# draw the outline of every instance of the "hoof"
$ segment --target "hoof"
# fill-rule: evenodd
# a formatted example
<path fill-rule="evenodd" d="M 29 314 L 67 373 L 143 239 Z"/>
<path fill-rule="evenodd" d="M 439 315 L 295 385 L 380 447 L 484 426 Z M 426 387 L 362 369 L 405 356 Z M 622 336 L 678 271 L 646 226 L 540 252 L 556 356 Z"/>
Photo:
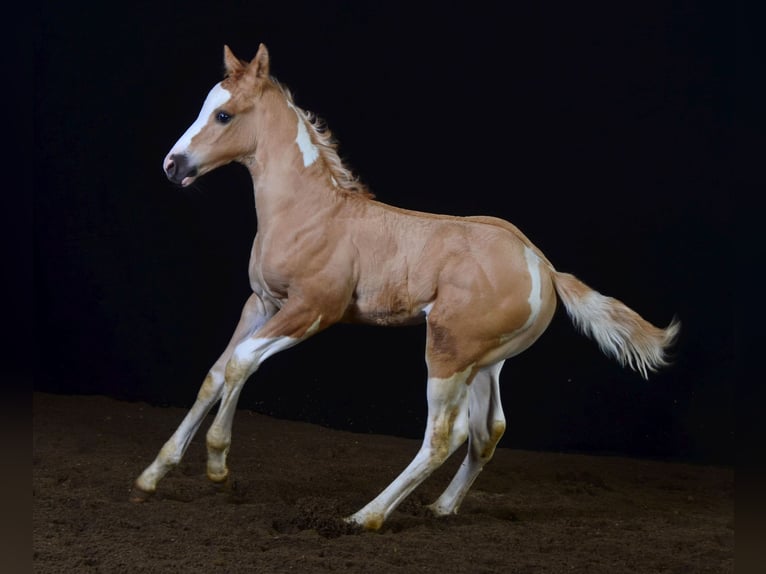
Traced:
<path fill-rule="evenodd" d="M 214 474 L 209 471 L 208 470 L 207 475 L 208 480 L 218 489 L 224 489 L 228 487 L 229 481 L 229 475 L 228 471 L 222 474 Z"/>
<path fill-rule="evenodd" d="M 457 509 L 449 509 L 440 505 L 435 502 L 435 503 L 428 505 L 425 507 L 433 516 L 438 517 L 442 517 L 457 514 Z"/>
<path fill-rule="evenodd" d="M 131 491 L 130 495 L 129 500 L 134 503 L 139 503 L 144 502 L 150 498 L 154 493 L 142 489 L 134 485 Z"/>
<path fill-rule="evenodd" d="M 380 530 L 384 521 L 383 517 L 379 515 L 374 515 L 366 517 L 366 518 L 358 516 L 357 514 L 344 518 L 344 522 L 357 528 L 372 532 Z"/>

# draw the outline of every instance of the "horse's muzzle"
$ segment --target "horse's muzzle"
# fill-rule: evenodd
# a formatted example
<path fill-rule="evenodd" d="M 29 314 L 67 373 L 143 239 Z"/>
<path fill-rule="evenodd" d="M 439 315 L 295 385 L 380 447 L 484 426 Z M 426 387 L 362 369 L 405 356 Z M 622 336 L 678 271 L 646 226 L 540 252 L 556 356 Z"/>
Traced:
<path fill-rule="evenodd" d="M 198 172 L 197 167 L 190 164 L 188 157 L 184 154 L 171 154 L 166 159 L 163 166 L 167 177 L 172 182 L 184 186 L 189 184 L 197 176 Z"/>

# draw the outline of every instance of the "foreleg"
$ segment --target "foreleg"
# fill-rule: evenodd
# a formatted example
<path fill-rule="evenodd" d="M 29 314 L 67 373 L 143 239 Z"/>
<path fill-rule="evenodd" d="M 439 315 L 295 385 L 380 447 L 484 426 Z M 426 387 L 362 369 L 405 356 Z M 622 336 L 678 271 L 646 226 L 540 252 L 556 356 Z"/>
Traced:
<path fill-rule="evenodd" d="M 317 332 L 322 325 L 322 317 L 316 309 L 290 301 L 256 332 L 246 337 L 237 344 L 225 366 L 221 403 L 217 414 L 207 433 L 207 447 L 208 453 L 207 474 L 210 479 L 216 482 L 224 482 L 228 476 L 226 461 L 231 443 L 232 427 L 237 403 L 244 384 L 248 379 L 268 357 L 295 345 Z"/>
<path fill-rule="evenodd" d="M 244 305 L 240 320 L 228 345 L 222 354 L 209 371 L 199 391 L 195 402 L 179 426 L 170 438 L 163 446 L 154 460 L 135 481 L 130 499 L 137 502 L 142 501 L 155 492 L 159 481 L 174 467 L 180 462 L 190 442 L 210 409 L 221 398 L 225 375 L 225 368 L 237 344 L 251 333 L 258 330 L 276 310 L 271 305 L 264 303 L 258 295 L 252 294 Z"/>

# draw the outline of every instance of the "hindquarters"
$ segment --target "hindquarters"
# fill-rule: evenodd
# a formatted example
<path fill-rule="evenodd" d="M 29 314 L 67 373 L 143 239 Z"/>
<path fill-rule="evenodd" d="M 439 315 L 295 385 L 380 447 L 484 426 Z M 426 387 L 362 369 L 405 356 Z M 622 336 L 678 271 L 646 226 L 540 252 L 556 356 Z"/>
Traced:
<path fill-rule="evenodd" d="M 485 242 L 465 250 L 465 254 L 459 257 L 455 256 L 440 272 L 436 298 L 427 315 L 427 335 L 426 358 L 431 376 L 446 377 L 470 367 L 475 371 L 521 353 L 535 342 L 549 325 L 556 309 L 556 295 L 549 264 L 538 255 L 535 250 L 504 230 L 498 229 L 482 234 Z"/>

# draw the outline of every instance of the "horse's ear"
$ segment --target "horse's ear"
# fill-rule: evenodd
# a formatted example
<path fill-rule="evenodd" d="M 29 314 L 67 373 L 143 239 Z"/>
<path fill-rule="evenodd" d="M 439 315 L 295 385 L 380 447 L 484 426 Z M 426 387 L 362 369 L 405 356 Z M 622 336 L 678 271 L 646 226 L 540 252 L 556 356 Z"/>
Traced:
<path fill-rule="evenodd" d="M 255 56 L 249 65 L 250 70 L 256 77 L 263 78 L 269 78 L 269 54 L 265 45 L 261 43 Z"/>
<path fill-rule="evenodd" d="M 232 75 L 236 72 L 241 71 L 245 66 L 245 64 L 235 56 L 229 47 L 226 44 L 224 47 L 224 62 L 225 72 L 227 76 Z"/>

